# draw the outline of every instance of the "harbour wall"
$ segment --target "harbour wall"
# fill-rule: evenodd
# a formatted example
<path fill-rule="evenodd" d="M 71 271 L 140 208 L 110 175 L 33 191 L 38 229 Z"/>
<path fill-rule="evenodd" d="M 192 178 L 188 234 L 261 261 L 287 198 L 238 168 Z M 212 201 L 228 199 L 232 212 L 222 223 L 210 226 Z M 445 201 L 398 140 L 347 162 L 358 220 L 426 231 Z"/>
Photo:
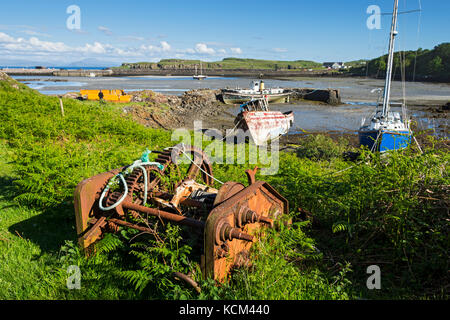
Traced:
<path fill-rule="evenodd" d="M 4 72 L 10 76 L 12 75 L 29 76 L 53 76 L 86 77 L 94 76 L 96 77 L 109 76 L 113 76 L 113 71 L 108 69 L 104 70 L 84 70 L 82 69 L 78 70 L 72 69 L 41 69 L 19 68 L 5 68 L 0 70 L 0 71 Z"/>

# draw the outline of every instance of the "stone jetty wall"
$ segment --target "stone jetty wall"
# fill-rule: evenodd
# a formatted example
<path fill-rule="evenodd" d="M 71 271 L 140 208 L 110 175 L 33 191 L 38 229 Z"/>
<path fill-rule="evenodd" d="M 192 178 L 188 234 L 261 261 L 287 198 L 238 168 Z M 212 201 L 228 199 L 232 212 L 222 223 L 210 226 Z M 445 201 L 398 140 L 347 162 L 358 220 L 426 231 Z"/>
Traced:
<path fill-rule="evenodd" d="M 290 99 L 291 101 L 302 100 L 307 100 L 323 102 L 332 105 L 338 105 L 342 103 L 341 98 L 340 91 L 337 89 L 323 89 L 301 88 L 293 88 L 289 89 L 285 89 L 292 92 Z"/>
<path fill-rule="evenodd" d="M 94 75 L 97 77 L 106 76 L 113 76 L 113 71 L 108 69 L 106 70 L 80 70 L 70 69 L 66 70 L 60 69 L 40 69 L 18 68 L 6 68 L 1 70 L 3 72 L 9 75 L 32 76 L 65 76 L 82 77 L 86 77 Z"/>

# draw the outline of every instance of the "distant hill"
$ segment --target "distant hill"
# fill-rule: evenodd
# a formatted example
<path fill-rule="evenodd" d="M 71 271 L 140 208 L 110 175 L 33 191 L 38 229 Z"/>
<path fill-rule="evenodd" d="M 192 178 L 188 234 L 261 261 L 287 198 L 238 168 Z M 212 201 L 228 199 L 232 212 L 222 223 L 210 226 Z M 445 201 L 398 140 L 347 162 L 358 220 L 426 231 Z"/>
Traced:
<path fill-rule="evenodd" d="M 221 61 L 213 62 L 206 62 L 202 61 L 202 65 L 204 69 L 247 69 L 270 70 L 291 70 L 314 69 L 322 68 L 322 63 L 311 61 L 298 60 L 294 61 L 286 61 L 268 60 L 252 59 L 230 58 L 225 58 Z M 200 65 L 200 60 L 163 59 L 159 62 L 155 63 L 148 62 L 128 63 L 124 63 L 118 68 L 133 69 L 194 69 L 195 67 Z"/>
<path fill-rule="evenodd" d="M 406 80 L 450 82 L 450 43 L 443 43 L 430 50 L 419 49 L 416 51 L 407 51 L 403 52 L 405 63 L 405 76 Z M 221 61 L 210 62 L 202 61 L 202 66 L 204 70 L 258 70 L 287 71 L 285 75 L 289 75 L 288 71 L 305 71 L 311 69 L 314 71 L 320 70 L 324 70 L 323 63 L 305 60 L 285 61 L 237 58 L 229 57 L 231 58 L 225 58 Z M 387 55 L 382 56 L 371 60 L 359 60 L 346 62 L 345 64 L 348 68 L 333 71 L 335 75 L 358 76 L 366 76 L 378 78 L 384 78 L 386 73 Z M 158 62 L 148 62 L 124 63 L 116 69 L 129 70 L 193 70 L 200 65 L 200 60 L 167 59 L 163 59 Z M 400 57 L 400 53 L 396 52 L 394 56 L 394 68 L 393 75 L 395 79 L 401 79 Z"/>
<path fill-rule="evenodd" d="M 405 76 L 406 80 L 428 81 L 446 82 L 450 82 L 450 43 L 443 43 L 430 50 L 424 50 L 420 48 L 416 51 L 410 51 L 400 52 L 405 61 Z M 350 69 L 349 72 L 354 75 L 367 76 L 381 78 L 386 76 L 387 55 L 382 56 L 369 61 L 366 65 L 356 66 Z M 395 79 L 401 79 L 400 57 L 400 53 L 396 52 L 394 56 L 394 68 L 393 75 Z"/>

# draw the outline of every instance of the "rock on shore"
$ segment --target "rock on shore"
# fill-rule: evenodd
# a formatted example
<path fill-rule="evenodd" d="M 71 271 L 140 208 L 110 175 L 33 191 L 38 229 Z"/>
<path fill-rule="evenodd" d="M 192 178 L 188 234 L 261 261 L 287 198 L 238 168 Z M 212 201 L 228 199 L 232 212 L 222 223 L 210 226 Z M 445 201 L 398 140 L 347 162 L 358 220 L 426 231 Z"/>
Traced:
<path fill-rule="evenodd" d="M 169 129 L 192 126 L 193 120 L 202 120 L 220 113 L 225 106 L 218 100 L 218 95 L 221 90 L 199 89 L 185 92 L 181 97 L 173 95 L 166 95 L 148 90 L 136 92 L 129 92 L 133 97 L 131 102 L 144 102 L 144 105 L 140 104 L 124 107 L 124 113 L 128 114 L 132 114 L 133 118 L 140 123 L 152 127 L 159 127 Z"/>
<path fill-rule="evenodd" d="M 301 99 L 305 100 L 318 101 L 326 103 L 330 105 L 338 105 L 342 104 L 340 92 L 338 89 L 320 89 L 298 88 L 288 89 L 292 92 L 291 97 L 291 101 L 299 100 Z"/>

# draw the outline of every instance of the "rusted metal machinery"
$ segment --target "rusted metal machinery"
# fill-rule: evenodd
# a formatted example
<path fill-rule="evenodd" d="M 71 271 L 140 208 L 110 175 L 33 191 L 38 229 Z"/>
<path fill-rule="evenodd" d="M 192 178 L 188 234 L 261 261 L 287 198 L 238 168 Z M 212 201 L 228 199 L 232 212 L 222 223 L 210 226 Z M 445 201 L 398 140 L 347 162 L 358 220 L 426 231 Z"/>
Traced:
<path fill-rule="evenodd" d="M 190 232 L 199 234 L 203 241 L 201 251 L 201 266 L 204 277 L 211 277 L 222 282 L 233 268 L 247 261 L 249 250 L 255 240 L 259 237 L 266 227 L 273 227 L 288 211 L 288 202 L 266 182 L 255 180 L 256 169 L 246 171 L 249 183 L 248 187 L 236 182 L 226 182 L 218 190 L 212 187 L 214 181 L 211 164 L 204 152 L 192 146 L 178 145 L 160 152 L 152 151 L 158 154 L 155 162 L 141 162 L 94 176 L 79 183 L 75 191 L 74 201 L 78 236 L 81 247 L 87 249 L 106 232 L 116 232 L 121 227 L 133 228 L 145 232 L 155 232 L 150 227 L 150 217 L 157 217 L 157 221 L 169 221 L 189 228 Z M 189 159 L 185 175 L 174 182 L 167 177 L 181 177 L 179 161 L 183 157 Z"/>

